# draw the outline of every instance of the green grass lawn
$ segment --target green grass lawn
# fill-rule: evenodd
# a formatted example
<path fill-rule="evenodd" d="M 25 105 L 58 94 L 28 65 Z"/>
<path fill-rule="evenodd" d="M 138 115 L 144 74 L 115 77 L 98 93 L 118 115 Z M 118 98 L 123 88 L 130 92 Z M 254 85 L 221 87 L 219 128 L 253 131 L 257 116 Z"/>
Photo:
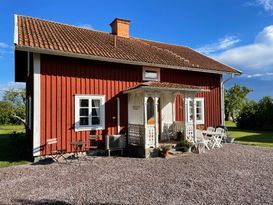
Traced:
<path fill-rule="evenodd" d="M 0 128 L 0 167 L 4 167 L 8 166 L 26 164 L 28 163 L 26 154 L 27 140 L 25 134 L 25 129 L 23 125 L 1 125 Z M 12 134 L 15 132 L 19 133 L 21 134 Z"/>
<path fill-rule="evenodd" d="M 237 143 L 249 145 L 263 146 L 268 147 L 273 147 L 273 132 L 259 131 L 243 130 L 236 127 L 235 123 L 228 121 L 225 122 L 225 123 L 228 129 L 228 132 L 231 137 L 235 138 L 235 142 Z"/>

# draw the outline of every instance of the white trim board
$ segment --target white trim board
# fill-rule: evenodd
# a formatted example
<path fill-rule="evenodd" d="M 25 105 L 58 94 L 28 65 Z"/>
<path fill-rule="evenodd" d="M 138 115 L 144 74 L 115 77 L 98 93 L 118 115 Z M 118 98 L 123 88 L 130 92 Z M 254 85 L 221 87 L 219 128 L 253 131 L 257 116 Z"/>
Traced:
<path fill-rule="evenodd" d="M 40 92 L 41 88 L 40 75 L 41 68 L 40 59 L 40 54 L 34 53 L 33 55 L 33 59 L 34 67 L 33 65 L 34 70 L 33 79 L 33 122 L 33 156 L 39 156 L 40 154 L 40 130 L 41 132 L 40 125 L 40 100 L 41 93 Z"/>
<path fill-rule="evenodd" d="M 14 18 L 14 44 L 16 44 L 17 46 L 18 42 L 18 17 L 15 13 Z"/>

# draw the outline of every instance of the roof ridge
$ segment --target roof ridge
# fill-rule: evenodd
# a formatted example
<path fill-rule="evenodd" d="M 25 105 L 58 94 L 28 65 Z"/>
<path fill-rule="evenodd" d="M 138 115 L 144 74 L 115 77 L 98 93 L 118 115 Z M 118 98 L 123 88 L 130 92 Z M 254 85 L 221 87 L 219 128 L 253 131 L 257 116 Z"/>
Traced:
<path fill-rule="evenodd" d="M 109 32 L 107 32 L 99 30 L 94 29 L 86 28 L 79 26 L 69 24 L 65 23 L 63 23 L 51 20 L 48 20 L 36 17 L 29 16 L 16 14 L 18 19 L 18 17 L 22 17 L 34 19 L 46 22 L 53 23 L 66 26 L 77 28 L 85 30 L 97 32 L 111 35 L 111 33 Z"/>

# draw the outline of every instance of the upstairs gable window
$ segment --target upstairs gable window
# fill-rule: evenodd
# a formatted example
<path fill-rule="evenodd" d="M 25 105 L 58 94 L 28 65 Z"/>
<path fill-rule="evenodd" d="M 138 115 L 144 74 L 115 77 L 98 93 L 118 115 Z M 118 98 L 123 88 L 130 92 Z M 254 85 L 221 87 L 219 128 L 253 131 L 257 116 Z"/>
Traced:
<path fill-rule="evenodd" d="M 160 81 L 160 69 L 158 68 L 152 68 L 144 67 L 143 70 L 143 80 L 146 81 Z"/>

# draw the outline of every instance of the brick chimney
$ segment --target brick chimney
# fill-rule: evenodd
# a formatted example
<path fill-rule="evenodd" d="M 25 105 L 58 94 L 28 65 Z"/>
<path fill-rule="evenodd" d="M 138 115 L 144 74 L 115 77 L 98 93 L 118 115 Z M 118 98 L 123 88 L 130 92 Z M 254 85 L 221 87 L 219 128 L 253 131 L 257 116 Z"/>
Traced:
<path fill-rule="evenodd" d="M 111 24 L 110 22 L 110 25 L 112 29 L 112 34 L 116 35 L 120 37 L 130 38 L 129 37 L 129 28 L 130 20 L 123 19 L 119 18 L 115 18 Z"/>

